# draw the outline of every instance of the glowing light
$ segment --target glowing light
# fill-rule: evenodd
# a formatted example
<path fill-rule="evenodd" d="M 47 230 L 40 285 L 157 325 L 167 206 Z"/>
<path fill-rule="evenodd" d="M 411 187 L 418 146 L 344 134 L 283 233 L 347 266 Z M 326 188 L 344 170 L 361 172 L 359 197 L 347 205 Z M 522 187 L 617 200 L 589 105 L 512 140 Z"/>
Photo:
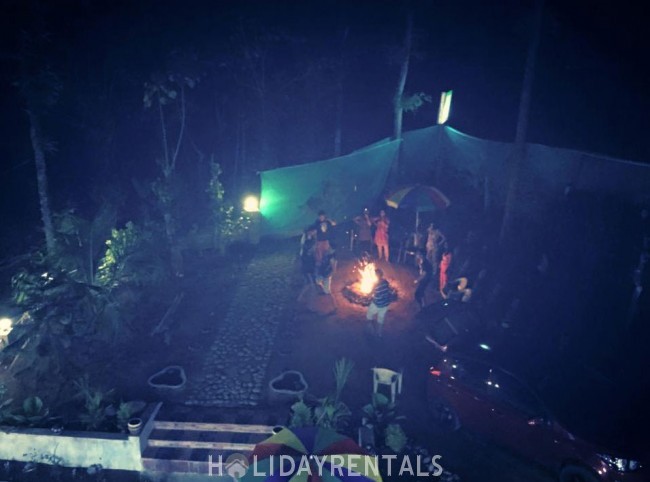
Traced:
<path fill-rule="evenodd" d="M 375 273 L 375 267 L 374 263 L 368 263 L 362 264 L 359 268 L 360 275 L 361 277 L 359 287 L 360 291 L 364 294 L 370 294 L 373 290 L 378 280 L 377 276 Z"/>
<path fill-rule="evenodd" d="M 259 199 L 255 196 L 250 195 L 246 197 L 243 202 L 243 207 L 244 211 L 249 212 L 259 212 Z"/>
<path fill-rule="evenodd" d="M 10 318 L 1 318 L 0 321 L 0 337 L 7 337 L 12 330 L 13 322 Z"/>
<path fill-rule="evenodd" d="M 491 347 L 488 345 L 484 343 L 480 343 L 482 344 L 479 344 L 479 347 L 484 350 L 489 351 L 491 350 Z"/>
<path fill-rule="evenodd" d="M 449 118 L 453 90 L 449 90 L 441 93 L 440 105 L 438 115 L 438 124 L 441 125 L 446 123 Z"/>

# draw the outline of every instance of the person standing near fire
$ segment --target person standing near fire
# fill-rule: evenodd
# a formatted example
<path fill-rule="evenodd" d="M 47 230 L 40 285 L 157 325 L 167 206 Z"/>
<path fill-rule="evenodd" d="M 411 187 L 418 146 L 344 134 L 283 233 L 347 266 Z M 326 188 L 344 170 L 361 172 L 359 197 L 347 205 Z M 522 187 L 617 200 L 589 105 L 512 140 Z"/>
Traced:
<path fill-rule="evenodd" d="M 384 272 L 380 269 L 376 269 L 375 272 L 378 280 L 372 292 L 372 301 L 368 307 L 366 318 L 370 323 L 370 328 L 378 337 L 382 336 L 383 325 L 385 321 L 385 317 L 392 299 L 390 287 L 387 281 L 384 277 Z M 376 317 L 376 328 L 372 325 Z"/>
<path fill-rule="evenodd" d="M 356 230 L 357 234 L 358 255 L 363 256 L 366 252 L 371 254 L 372 248 L 372 220 L 371 220 L 368 208 L 365 208 L 362 214 L 354 218 L 354 221 L 357 226 Z"/>
<path fill-rule="evenodd" d="M 316 284 L 322 288 L 324 294 L 329 296 L 335 309 L 337 308 L 337 304 L 331 289 L 332 277 L 336 270 L 337 266 L 336 252 L 334 248 L 330 247 L 325 254 L 320 264 L 317 268 Z"/>
<path fill-rule="evenodd" d="M 416 260 L 419 271 L 419 277 L 413 282 L 417 285 L 414 297 L 420 308 L 424 308 L 424 301 L 426 289 L 433 279 L 434 269 L 432 265 L 422 252 L 418 252 L 416 255 Z"/>
<path fill-rule="evenodd" d="M 316 267 L 315 258 L 316 232 L 311 226 L 303 232 L 300 243 L 300 249 L 299 256 L 304 283 L 303 287 L 298 297 L 298 301 L 300 301 L 306 292 L 315 285 L 315 279 Z"/>
<path fill-rule="evenodd" d="M 443 252 L 442 258 L 440 264 L 439 285 L 439 289 L 443 297 L 445 297 L 444 291 L 448 281 L 448 276 L 447 272 L 452 260 L 452 254 L 448 249 Z"/>
<path fill-rule="evenodd" d="M 376 227 L 374 239 L 375 245 L 377 246 L 378 256 L 378 260 L 384 259 L 389 263 L 389 234 L 388 234 L 390 222 L 384 210 L 381 210 L 379 217 L 374 218 L 373 221 Z"/>
<path fill-rule="evenodd" d="M 434 275 L 437 269 L 438 260 L 438 256 L 440 248 L 445 242 L 445 237 L 440 230 L 435 227 L 433 223 L 429 225 L 427 230 L 426 249 L 426 257 L 433 267 Z"/>
<path fill-rule="evenodd" d="M 325 255 L 330 248 L 330 240 L 332 239 L 333 227 L 336 226 L 336 222 L 326 217 L 326 213 L 324 211 L 320 211 L 316 220 L 312 227 L 310 228 L 316 230 L 316 243 L 314 255 L 316 266 L 320 265 Z"/>

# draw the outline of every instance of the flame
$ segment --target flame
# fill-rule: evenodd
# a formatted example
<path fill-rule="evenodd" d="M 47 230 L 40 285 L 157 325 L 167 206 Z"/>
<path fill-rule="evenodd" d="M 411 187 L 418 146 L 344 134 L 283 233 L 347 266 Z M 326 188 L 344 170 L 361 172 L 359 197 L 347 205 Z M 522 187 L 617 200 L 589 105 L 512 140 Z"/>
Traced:
<path fill-rule="evenodd" d="M 12 330 L 13 321 L 9 318 L 1 318 L 0 321 L 0 337 L 7 337 Z"/>
<path fill-rule="evenodd" d="M 360 287 L 360 291 L 364 294 L 370 294 L 374 288 L 378 280 L 377 276 L 375 273 L 375 263 L 366 263 L 361 265 L 358 269 L 361 277 L 359 285 Z"/>

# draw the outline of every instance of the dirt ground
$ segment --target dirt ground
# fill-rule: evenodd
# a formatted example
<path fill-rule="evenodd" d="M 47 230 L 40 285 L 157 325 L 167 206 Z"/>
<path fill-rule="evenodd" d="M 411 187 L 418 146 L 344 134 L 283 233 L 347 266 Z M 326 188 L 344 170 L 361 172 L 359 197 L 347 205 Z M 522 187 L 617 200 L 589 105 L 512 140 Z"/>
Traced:
<path fill-rule="evenodd" d="M 459 475 L 464 482 L 513 481 L 548 482 L 552 479 L 534 467 L 462 431 L 451 434 L 437 433 L 428 416 L 425 391 L 427 370 L 436 355 L 431 346 L 424 340 L 423 331 L 416 318 L 419 309 L 413 299 L 417 271 L 413 261 L 403 264 L 378 262 L 390 284 L 397 289 L 399 298 L 391 306 L 387 315 L 382 338 L 374 337 L 367 329 L 366 308 L 350 303 L 341 293 L 345 285 L 355 279 L 354 266 L 356 259 L 347 251 L 339 252 L 339 265 L 332 282 L 336 311 L 330 298 L 314 290 L 306 294 L 300 302 L 296 301 L 294 316 L 283 321 L 268 370 L 266 383 L 286 369 L 300 370 L 308 382 L 310 395 L 322 397 L 334 390 L 333 366 L 336 360 L 344 356 L 356 364 L 342 397 L 353 412 L 352 428 L 359 423 L 361 408 L 372 399 L 372 367 L 390 368 L 404 373 L 403 392 L 398 398 L 399 411 L 406 416 L 405 427 L 408 436 L 442 457 L 441 464 L 445 469 Z M 190 378 L 201 368 L 203 355 L 213 340 L 218 324 L 227 312 L 234 288 L 241 280 L 247 260 L 224 267 L 212 259 L 197 259 L 188 271 L 196 275 L 181 281 L 181 287 L 186 294 L 170 332 L 171 340 L 166 345 L 164 337 L 146 335 L 123 353 L 116 354 L 105 368 L 103 380 L 107 386 L 117 388 L 117 392 L 131 399 L 141 398 L 150 401 L 160 398 L 145 385 L 148 376 L 167 365 L 178 364 L 185 366 Z M 187 407 L 167 401 L 164 410 L 167 417 L 178 416 L 207 421 L 213 418 L 220 409 Z M 254 410 L 277 413 L 285 409 L 262 405 Z M 439 299 L 431 285 L 427 294 L 428 304 Z"/>
<path fill-rule="evenodd" d="M 321 398 L 334 390 L 333 366 L 336 360 L 344 356 L 353 361 L 355 366 L 343 395 L 344 400 L 356 416 L 352 424 L 357 423 L 362 406 L 370 402 L 372 391 L 372 367 L 382 367 L 404 372 L 403 391 L 398 398 L 399 411 L 406 416 L 405 428 L 408 435 L 442 457 L 442 467 L 461 476 L 462 481 L 492 482 L 522 481 L 539 482 L 553 480 L 535 467 L 531 467 L 504 451 L 487 444 L 462 431 L 451 434 L 438 434 L 428 418 L 425 390 L 427 370 L 435 356 L 433 349 L 424 339 L 423 331 L 416 318 L 419 308 L 413 300 L 414 286 L 417 271 L 412 261 L 406 264 L 378 262 L 390 284 L 398 289 L 399 299 L 391 305 L 387 315 L 382 338 L 375 338 L 368 330 L 364 307 L 350 303 L 341 293 L 345 285 L 355 278 L 353 268 L 356 261 L 350 254 L 342 253 L 333 282 L 333 291 L 336 302 L 336 312 L 329 297 L 314 291 L 308 293 L 297 305 L 295 319 L 286 321 L 269 368 L 269 379 L 288 369 L 299 370 L 305 375 L 311 394 Z M 433 302 L 438 299 L 433 286 L 429 286 L 427 302 Z"/>

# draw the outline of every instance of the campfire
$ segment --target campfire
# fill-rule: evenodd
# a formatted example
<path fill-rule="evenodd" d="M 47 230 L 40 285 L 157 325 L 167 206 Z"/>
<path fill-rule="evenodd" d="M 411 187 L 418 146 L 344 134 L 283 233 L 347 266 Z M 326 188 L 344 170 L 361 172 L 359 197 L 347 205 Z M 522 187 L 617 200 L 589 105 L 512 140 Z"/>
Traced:
<path fill-rule="evenodd" d="M 345 298 L 352 303 L 367 306 L 372 302 L 372 292 L 378 280 L 375 271 L 376 267 L 375 263 L 367 261 L 360 261 L 354 268 L 353 272 L 356 279 L 346 284 L 342 292 Z M 393 299 L 397 299 L 397 292 L 391 285 L 391 291 Z"/>

